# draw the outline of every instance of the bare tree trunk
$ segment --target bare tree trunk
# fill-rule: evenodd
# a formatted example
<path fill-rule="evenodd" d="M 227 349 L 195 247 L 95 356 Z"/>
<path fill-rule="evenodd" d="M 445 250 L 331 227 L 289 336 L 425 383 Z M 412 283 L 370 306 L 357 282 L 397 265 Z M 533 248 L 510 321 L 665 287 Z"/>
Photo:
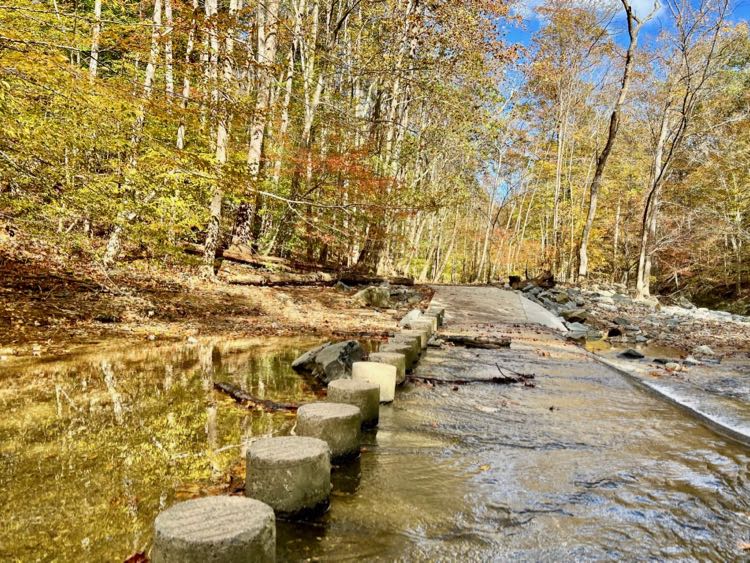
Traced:
<path fill-rule="evenodd" d="M 132 168 L 136 167 L 137 156 L 146 117 L 146 105 L 152 93 L 156 67 L 159 55 L 159 40 L 161 29 L 161 24 L 162 7 L 161 0 L 155 0 L 153 9 L 151 43 L 148 63 L 146 69 L 143 87 L 143 98 L 134 125 L 131 140 L 131 150 L 127 167 Z M 109 268 L 114 264 L 120 252 L 122 243 L 122 234 L 125 223 L 133 220 L 138 215 L 133 212 L 120 211 L 110 234 L 103 260 L 104 267 Z"/>
<path fill-rule="evenodd" d="M 212 104 L 217 117 L 215 141 L 216 180 L 209 208 L 209 218 L 204 246 L 203 263 L 203 275 L 210 280 L 215 277 L 215 261 L 220 239 L 223 195 L 222 182 L 222 171 L 227 159 L 228 143 L 228 125 L 226 121 L 226 112 L 220 106 L 218 67 L 219 49 L 219 37 L 217 27 L 218 0 L 206 0 L 205 8 L 206 16 L 209 21 L 209 69 L 208 73 L 212 91 Z"/>
<path fill-rule="evenodd" d="M 197 31 L 197 14 L 199 7 L 198 0 L 193 0 L 193 14 L 191 28 L 187 40 L 185 55 L 185 67 L 183 77 L 183 82 L 180 121 L 178 128 L 176 145 L 178 149 L 183 150 L 185 146 L 185 142 L 186 128 L 185 119 L 189 101 L 191 94 L 191 58 L 194 48 L 195 38 Z"/>
<path fill-rule="evenodd" d="M 274 72 L 273 67 L 275 61 L 277 45 L 279 0 L 261 0 L 257 7 L 257 48 L 256 52 L 257 66 L 256 74 L 257 80 L 257 93 L 256 102 L 250 125 L 250 134 L 247 160 L 249 181 L 253 188 L 257 188 L 262 163 L 264 138 L 270 113 L 269 106 L 272 93 Z M 255 192 L 255 208 L 250 212 L 248 201 L 243 201 L 238 210 L 233 236 L 233 244 L 249 244 L 257 240 L 259 234 L 263 197 L 259 190 Z"/>
<path fill-rule="evenodd" d="M 174 29 L 172 7 L 172 0 L 164 0 L 164 6 L 166 22 L 166 28 L 164 32 L 166 39 L 164 48 L 165 64 L 165 90 L 167 97 L 170 102 L 174 96 L 174 83 L 173 60 L 173 40 L 172 40 Z"/>
<path fill-rule="evenodd" d="M 96 79 L 99 59 L 100 38 L 101 30 L 101 20 L 102 0 L 95 0 L 94 5 L 94 22 L 92 28 L 91 51 L 89 65 L 89 76 L 92 81 Z"/>
<path fill-rule="evenodd" d="M 665 146 L 669 135 L 670 127 L 669 113 L 672 105 L 668 99 L 663 110 L 659 135 L 654 152 L 654 158 L 650 176 L 650 184 L 648 193 L 645 203 L 642 217 L 638 267 L 636 277 L 636 296 L 641 299 L 650 296 L 649 280 L 650 276 L 650 255 L 649 246 L 652 239 L 651 232 L 655 232 L 656 227 L 655 220 L 655 212 L 661 184 L 664 178 L 665 166 L 663 161 Z"/>
<path fill-rule="evenodd" d="M 624 70 L 619 95 L 612 112 L 609 125 L 608 136 L 604 147 L 598 156 L 594 175 L 590 187 L 590 197 L 589 208 L 581 239 L 579 250 L 579 265 L 578 276 L 585 279 L 588 275 L 588 244 L 596 213 L 599 190 L 608 159 L 614 144 L 620 124 L 620 112 L 625 102 L 631 78 L 631 74 L 635 59 L 634 55 L 637 47 L 639 33 L 642 23 L 635 14 L 628 0 L 621 0 L 626 13 L 629 38 L 629 45 L 626 53 Z"/>

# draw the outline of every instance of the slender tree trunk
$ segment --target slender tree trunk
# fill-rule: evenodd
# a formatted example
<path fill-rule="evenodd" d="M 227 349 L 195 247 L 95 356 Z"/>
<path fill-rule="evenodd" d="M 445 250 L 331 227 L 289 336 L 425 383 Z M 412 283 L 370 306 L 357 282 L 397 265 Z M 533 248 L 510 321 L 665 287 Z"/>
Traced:
<path fill-rule="evenodd" d="M 255 205 L 252 211 L 247 200 L 242 202 L 238 211 L 233 236 L 233 243 L 247 245 L 255 242 L 259 236 L 263 197 L 258 187 L 263 155 L 263 143 L 270 113 L 269 106 L 272 93 L 274 72 L 273 65 L 275 61 L 277 45 L 279 0 L 261 0 L 257 7 L 257 41 L 256 58 L 257 62 L 256 77 L 257 87 L 256 102 L 250 125 L 249 144 L 247 160 L 249 181 L 255 192 Z M 250 198 L 252 194 L 248 193 L 246 198 Z"/>
<path fill-rule="evenodd" d="M 183 77 L 183 82 L 181 106 L 180 122 L 178 127 L 176 145 L 178 149 L 182 150 L 185 148 L 186 122 L 185 124 L 187 110 L 191 94 L 191 57 L 194 50 L 195 38 L 197 31 L 197 15 L 199 8 L 198 0 L 193 0 L 193 13 L 191 27 L 187 40 L 184 62 L 185 66 Z"/>
<path fill-rule="evenodd" d="M 586 278 L 589 272 L 588 263 L 588 243 L 596 214 L 599 190 L 609 156 L 613 147 L 618 132 L 622 107 L 625 102 L 631 78 L 632 69 L 634 64 L 639 32 L 642 25 L 634 13 L 633 9 L 627 0 L 621 0 L 626 11 L 629 40 L 629 45 L 626 53 L 624 70 L 619 95 L 612 112 L 609 125 L 608 136 L 604 147 L 598 156 L 594 175 L 590 187 L 590 195 L 589 208 L 579 247 L 579 265 L 578 274 L 580 278 Z"/>
<path fill-rule="evenodd" d="M 102 0 L 95 0 L 94 5 L 94 22 L 92 28 L 91 51 L 89 65 L 89 76 L 92 81 L 96 78 L 99 60 L 100 37 L 102 24 L 101 22 Z"/>
<path fill-rule="evenodd" d="M 166 22 L 166 28 L 164 32 L 165 40 L 164 50 L 165 62 L 165 90 L 167 97 L 170 102 L 174 96 L 173 36 L 174 30 L 172 7 L 172 0 L 164 0 L 164 7 Z"/>
<path fill-rule="evenodd" d="M 154 78 L 160 49 L 159 43 L 162 21 L 162 7 L 161 0 L 155 0 L 153 9 L 151 43 L 149 57 L 144 79 L 142 102 L 135 121 L 131 138 L 130 156 L 127 167 L 131 169 L 136 167 L 138 151 L 146 118 L 146 105 L 152 94 Z M 135 219 L 136 212 L 119 211 L 115 224 L 111 230 L 103 260 L 104 267 L 109 268 L 114 264 L 121 250 L 122 242 L 122 235 L 125 224 Z M 126 185 L 127 180 L 123 180 Z"/>

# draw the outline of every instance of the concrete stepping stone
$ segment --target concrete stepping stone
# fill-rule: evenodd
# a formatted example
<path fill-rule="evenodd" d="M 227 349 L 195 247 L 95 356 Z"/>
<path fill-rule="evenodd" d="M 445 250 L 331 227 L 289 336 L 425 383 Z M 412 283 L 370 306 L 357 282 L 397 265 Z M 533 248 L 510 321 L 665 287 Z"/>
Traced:
<path fill-rule="evenodd" d="M 406 360 L 405 355 L 401 353 L 382 351 L 374 352 L 369 354 L 368 360 L 374 362 L 383 363 L 395 366 L 397 368 L 396 381 L 396 385 L 400 385 L 404 383 L 406 375 Z"/>
<path fill-rule="evenodd" d="M 379 385 L 380 389 L 380 403 L 388 403 L 393 401 L 395 397 L 395 390 L 397 375 L 397 369 L 395 366 L 378 362 L 355 362 L 352 366 L 352 379 L 365 381 Z"/>
<path fill-rule="evenodd" d="M 418 329 L 402 330 L 400 334 L 407 336 L 415 336 L 420 338 L 420 345 L 423 350 L 427 348 L 427 344 L 431 335 L 431 330 L 427 328 L 420 328 Z"/>
<path fill-rule="evenodd" d="M 253 442 L 248 448 L 246 458 L 247 463 L 245 495 L 268 504 L 280 515 L 292 515 L 304 512 L 315 512 L 323 510 L 327 506 L 331 488 L 331 476 L 330 450 L 326 442 L 317 438 L 297 436 L 283 436 L 263 439 Z"/>
<path fill-rule="evenodd" d="M 416 352 L 412 343 L 404 341 L 393 341 L 380 345 L 379 352 L 404 354 L 405 366 L 406 371 L 411 371 L 417 362 L 418 357 L 418 353 Z M 413 343 L 417 343 L 417 347 L 421 352 L 421 344 L 415 338 Z"/>
<path fill-rule="evenodd" d="M 175 504 L 156 517 L 154 544 L 151 556 L 152 563 L 203 563 L 207 561 L 214 563 L 262 563 L 275 561 L 276 537 L 275 519 L 273 509 L 260 501 L 248 498 L 224 496 L 214 496 L 189 500 Z"/>
<path fill-rule="evenodd" d="M 379 415 L 379 409 L 380 387 L 376 384 L 358 380 L 348 379 L 340 379 L 330 383 L 327 388 L 328 400 L 332 402 L 353 405 L 360 409 L 362 427 L 372 427 L 378 425 Z"/>
<path fill-rule="evenodd" d="M 444 322 L 444 316 L 445 312 L 444 308 L 430 306 L 425 314 L 429 316 L 433 315 L 437 317 L 438 321 L 438 327 L 443 326 Z"/>
<path fill-rule="evenodd" d="M 422 352 L 422 345 L 421 347 L 422 338 L 421 334 L 413 334 L 411 335 L 400 332 L 389 338 L 388 343 L 404 344 L 403 343 L 409 344 L 412 348 L 413 356 L 413 363 L 415 364 L 418 360 Z"/>
<path fill-rule="evenodd" d="M 437 322 L 435 318 L 431 317 L 425 317 L 423 316 L 420 320 L 414 321 L 410 324 L 410 328 L 414 330 L 428 330 L 428 339 L 437 328 L 436 326 Z"/>
<path fill-rule="evenodd" d="M 362 416 L 358 407 L 347 404 L 328 402 L 317 402 L 300 406 L 297 412 L 297 424 L 296 431 L 298 435 L 318 438 L 325 441 L 330 448 L 332 460 L 341 460 L 349 457 L 353 457 L 359 454 Z"/>

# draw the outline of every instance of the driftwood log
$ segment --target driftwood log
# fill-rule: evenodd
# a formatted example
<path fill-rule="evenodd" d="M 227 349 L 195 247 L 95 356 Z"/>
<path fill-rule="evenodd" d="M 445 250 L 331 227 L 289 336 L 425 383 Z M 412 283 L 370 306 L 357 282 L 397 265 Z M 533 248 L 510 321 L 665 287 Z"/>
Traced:
<path fill-rule="evenodd" d="M 468 348 L 489 349 L 498 349 L 511 347 L 511 339 L 508 337 L 473 337 L 462 335 L 440 334 L 439 338 L 455 345 Z"/>
<path fill-rule="evenodd" d="M 220 383 L 214 383 L 214 389 L 227 395 L 243 406 L 252 410 L 264 410 L 270 412 L 277 412 L 281 411 L 296 412 L 299 405 L 288 403 L 279 403 L 272 401 L 258 398 L 252 396 L 237 386 L 227 383 Z"/>
<path fill-rule="evenodd" d="M 338 280 L 347 285 L 375 285 L 387 282 L 393 285 L 413 286 L 414 282 L 413 278 L 399 277 L 387 277 L 359 274 L 347 272 L 338 275 Z"/>

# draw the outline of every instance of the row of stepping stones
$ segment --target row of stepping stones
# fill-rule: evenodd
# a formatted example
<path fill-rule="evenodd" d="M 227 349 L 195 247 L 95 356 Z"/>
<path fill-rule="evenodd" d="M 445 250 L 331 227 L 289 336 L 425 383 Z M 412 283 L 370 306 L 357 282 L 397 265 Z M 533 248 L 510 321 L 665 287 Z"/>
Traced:
<path fill-rule="evenodd" d="M 431 307 L 425 314 L 417 310 L 411 311 L 400 321 L 401 331 L 369 356 L 369 361 L 353 363 L 351 379 L 337 379 L 328 385 L 328 401 L 302 405 L 297 412 L 296 435 L 260 439 L 248 446 L 245 497 L 217 496 L 179 502 L 157 516 L 152 560 L 156 563 L 241 562 L 275 562 L 276 540 L 275 518 L 319 514 L 327 508 L 331 491 L 331 464 L 344 462 L 359 455 L 361 430 L 378 425 L 380 404 L 394 401 L 396 386 L 404 382 L 406 373 L 414 368 L 433 333 L 443 322 L 444 310 Z"/>

